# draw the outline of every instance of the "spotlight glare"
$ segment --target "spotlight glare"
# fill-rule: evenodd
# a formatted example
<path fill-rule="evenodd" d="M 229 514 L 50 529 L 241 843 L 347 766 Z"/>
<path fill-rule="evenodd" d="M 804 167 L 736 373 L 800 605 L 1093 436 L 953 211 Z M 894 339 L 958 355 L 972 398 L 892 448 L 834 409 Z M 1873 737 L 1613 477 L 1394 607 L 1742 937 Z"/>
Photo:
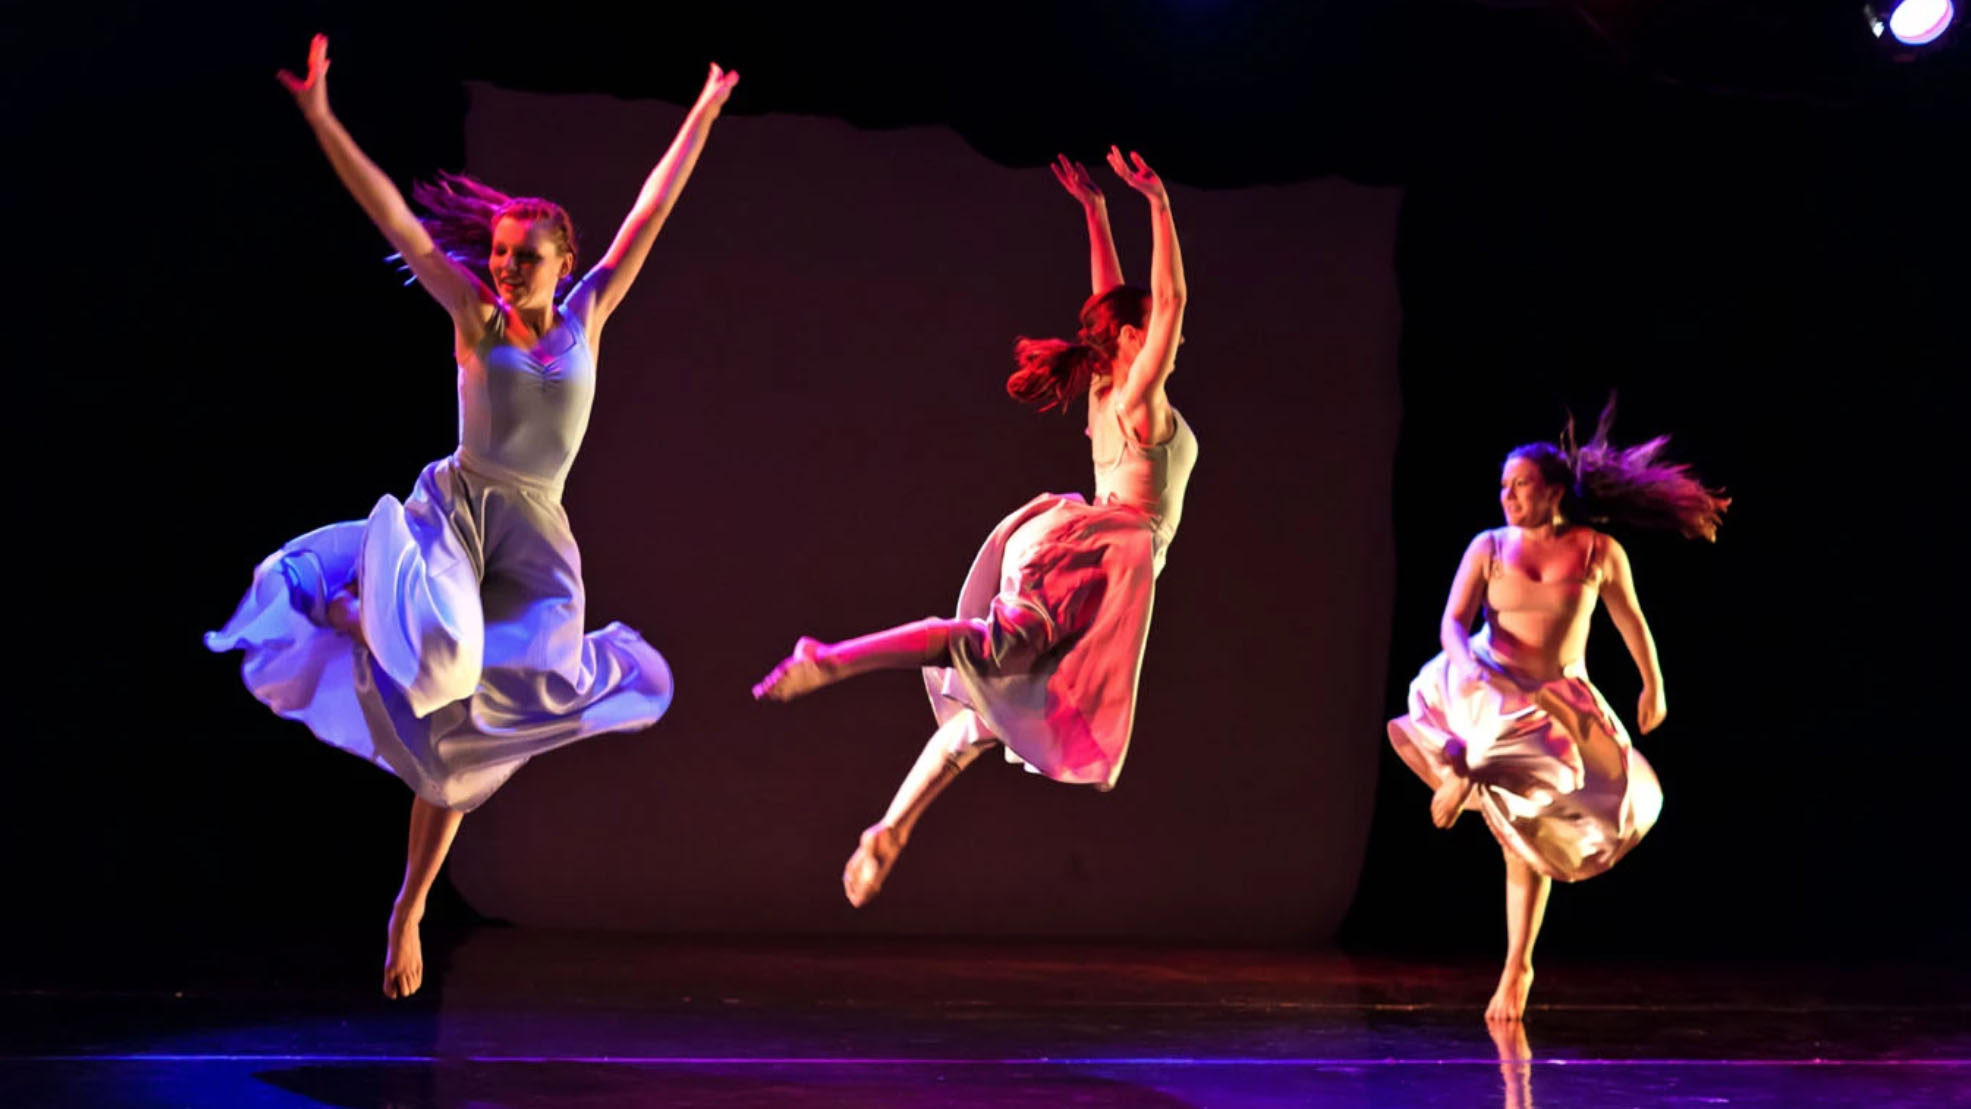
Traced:
<path fill-rule="evenodd" d="M 1906 45 L 1924 45 L 1940 37 L 1949 26 L 1954 15 L 1954 9 L 1950 0 L 1905 0 L 1895 7 L 1888 20 L 1888 28 L 1892 36 Z"/>

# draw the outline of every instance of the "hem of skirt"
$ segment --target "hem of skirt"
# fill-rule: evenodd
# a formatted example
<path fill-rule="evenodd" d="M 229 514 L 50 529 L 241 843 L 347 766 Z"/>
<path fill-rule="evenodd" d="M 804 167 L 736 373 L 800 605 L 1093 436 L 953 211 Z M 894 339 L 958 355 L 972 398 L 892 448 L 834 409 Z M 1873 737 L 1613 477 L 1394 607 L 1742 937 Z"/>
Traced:
<path fill-rule="evenodd" d="M 1495 815 L 1491 807 L 1484 804 L 1481 798 L 1497 788 L 1483 783 L 1475 783 L 1461 810 L 1477 812 L 1484 820 L 1490 832 L 1503 849 L 1510 852 L 1535 871 L 1552 880 L 1570 883 L 1598 875 L 1612 866 L 1612 862 L 1592 872 L 1570 875 L 1561 872 L 1533 850 L 1510 824 Z M 1410 717 L 1406 716 L 1388 720 L 1387 731 L 1391 744 L 1402 761 L 1433 791 L 1441 780 L 1411 733 Z"/>
<path fill-rule="evenodd" d="M 976 713 L 1000 748 L 1006 761 L 1017 765 L 1027 772 L 1067 786 L 1088 786 L 1105 793 L 1114 789 L 1128 750 L 1127 742 L 1100 779 L 1077 771 L 1050 772 L 1019 752 L 989 715 L 990 709 L 977 703 L 991 698 L 979 698 L 965 680 L 966 674 L 960 667 L 924 667 L 927 679 L 937 674 L 938 688 L 930 689 L 933 715 L 941 726 L 960 710 Z"/>
<path fill-rule="evenodd" d="M 1493 835 L 1503 848 L 1511 852 L 1537 873 L 1554 881 L 1571 884 L 1595 877 L 1609 870 L 1619 858 L 1607 862 L 1594 869 L 1572 874 L 1561 871 L 1535 852 L 1508 822 L 1496 816 L 1489 806 L 1481 806 L 1480 812 Z M 1473 793 L 1489 789 L 1494 787 L 1479 786 Z"/>
<path fill-rule="evenodd" d="M 1561 871 L 1534 850 L 1510 823 L 1495 814 L 1492 806 L 1484 803 L 1484 798 L 1503 791 L 1480 782 L 1476 782 L 1461 811 L 1476 811 L 1484 820 L 1488 829 L 1500 846 L 1541 875 L 1558 882 L 1573 883 L 1597 876 L 1612 868 L 1627 851 L 1593 869 L 1571 874 Z M 1391 744 L 1402 761 L 1430 788 L 1435 789 L 1440 782 L 1435 770 L 1414 734 L 1414 725 L 1410 714 L 1387 721 L 1386 730 Z"/>
<path fill-rule="evenodd" d="M 1442 782 L 1432 764 L 1412 734 L 1411 718 L 1407 715 L 1387 721 L 1387 734 L 1392 746 L 1405 765 L 1422 780 L 1425 785 L 1434 791 Z M 1477 799 L 1477 789 L 1483 787 L 1475 787 L 1473 793 L 1462 807 L 1463 811 L 1480 812 L 1482 808 Z"/>

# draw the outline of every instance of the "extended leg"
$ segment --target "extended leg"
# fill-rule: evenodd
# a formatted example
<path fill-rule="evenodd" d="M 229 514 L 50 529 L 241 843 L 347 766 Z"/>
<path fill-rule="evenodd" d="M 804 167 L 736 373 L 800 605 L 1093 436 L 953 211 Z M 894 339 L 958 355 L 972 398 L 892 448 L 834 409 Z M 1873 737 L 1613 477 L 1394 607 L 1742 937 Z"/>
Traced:
<path fill-rule="evenodd" d="M 405 876 L 390 917 L 383 989 L 387 997 L 403 998 L 417 991 L 424 977 L 419 929 L 428 894 L 448 852 L 464 814 L 430 804 L 420 798 L 413 801 L 410 819 Z"/>
<path fill-rule="evenodd" d="M 968 710 L 952 718 L 934 733 L 900 786 L 883 818 L 862 833 L 859 846 L 843 870 L 844 893 L 853 906 L 862 907 L 877 894 L 923 812 L 951 781 L 992 741 L 975 714 Z"/>
<path fill-rule="evenodd" d="M 955 636 L 984 637 L 983 625 L 973 620 L 931 618 L 829 645 L 805 636 L 796 642 L 794 651 L 752 689 L 757 700 L 787 701 L 842 679 L 880 669 L 908 669 L 948 661 Z"/>

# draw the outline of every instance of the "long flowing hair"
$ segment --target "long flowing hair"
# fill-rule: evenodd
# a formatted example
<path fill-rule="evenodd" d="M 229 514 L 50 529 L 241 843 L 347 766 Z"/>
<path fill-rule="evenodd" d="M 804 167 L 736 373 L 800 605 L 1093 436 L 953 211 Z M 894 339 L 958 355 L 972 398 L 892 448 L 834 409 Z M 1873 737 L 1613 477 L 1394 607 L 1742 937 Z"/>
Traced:
<path fill-rule="evenodd" d="M 1723 514 L 1732 501 L 1719 489 L 1708 488 L 1690 472 L 1689 466 L 1662 457 L 1670 437 L 1663 435 L 1631 447 L 1620 447 L 1609 439 L 1617 401 L 1612 393 L 1599 417 L 1594 434 L 1586 443 L 1578 442 L 1571 412 L 1558 442 L 1528 444 L 1513 449 L 1506 459 L 1522 458 L 1537 465 L 1545 482 L 1565 488 L 1561 509 L 1567 517 L 1598 525 L 1610 523 L 1637 528 L 1674 531 L 1687 538 L 1714 541 Z"/>
<path fill-rule="evenodd" d="M 418 219 L 441 251 L 473 272 L 484 271 L 491 253 L 494 228 L 501 219 L 517 218 L 546 224 L 555 242 L 571 259 L 570 274 L 562 279 L 563 286 L 575 276 L 578 257 L 577 241 L 573 223 L 565 209 L 550 200 L 534 197 L 512 197 L 468 175 L 440 171 L 434 181 L 414 184 L 411 197 L 424 211 Z M 403 267 L 401 256 L 394 254 L 388 258 Z"/>
<path fill-rule="evenodd" d="M 1074 340 L 1019 338 L 1014 348 L 1017 367 L 1005 383 L 1012 398 L 1043 411 L 1066 407 L 1085 392 L 1096 375 L 1107 370 L 1115 357 L 1123 326 L 1145 327 L 1151 298 L 1145 289 L 1121 284 L 1089 298 L 1080 311 L 1078 334 Z"/>

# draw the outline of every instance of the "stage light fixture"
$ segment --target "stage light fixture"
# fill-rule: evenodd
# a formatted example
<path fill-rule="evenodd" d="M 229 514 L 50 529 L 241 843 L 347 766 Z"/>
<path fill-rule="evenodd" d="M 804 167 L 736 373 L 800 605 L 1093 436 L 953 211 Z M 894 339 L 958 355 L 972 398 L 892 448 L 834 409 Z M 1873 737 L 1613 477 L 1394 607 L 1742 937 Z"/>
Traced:
<path fill-rule="evenodd" d="M 1954 7 L 1950 0 L 1883 0 L 1864 6 L 1864 13 L 1873 32 L 1879 39 L 1885 32 L 1899 42 L 1911 46 L 1927 45 L 1941 37 L 1949 27 L 1954 17 Z"/>

